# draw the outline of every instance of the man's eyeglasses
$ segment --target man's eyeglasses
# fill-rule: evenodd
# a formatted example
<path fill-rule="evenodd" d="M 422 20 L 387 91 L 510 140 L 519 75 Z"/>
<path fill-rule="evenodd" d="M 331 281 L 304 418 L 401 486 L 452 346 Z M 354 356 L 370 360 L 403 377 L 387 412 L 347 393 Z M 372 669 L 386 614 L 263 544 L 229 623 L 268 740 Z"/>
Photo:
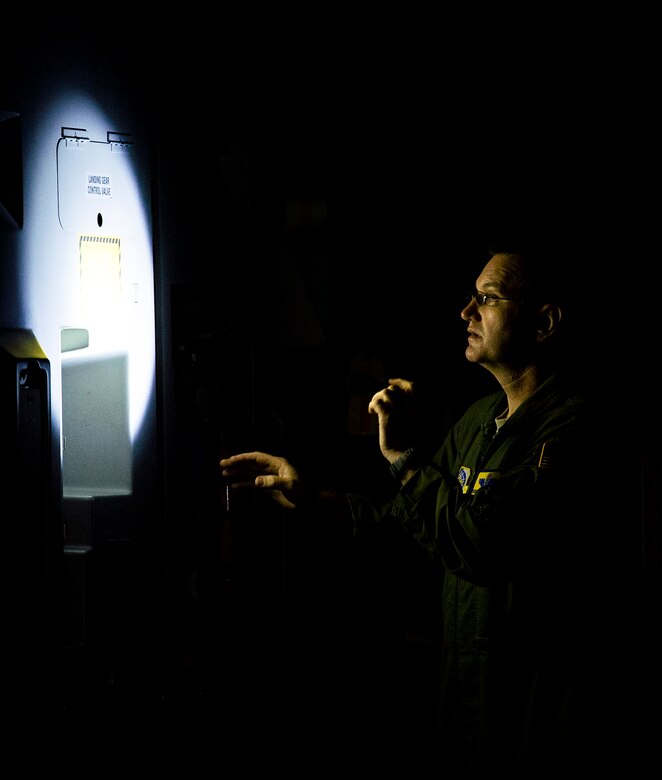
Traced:
<path fill-rule="evenodd" d="M 465 306 L 470 304 L 474 300 L 479 307 L 486 304 L 501 301 L 510 301 L 517 302 L 519 299 L 514 299 L 476 291 L 467 293 L 465 300 Z"/>

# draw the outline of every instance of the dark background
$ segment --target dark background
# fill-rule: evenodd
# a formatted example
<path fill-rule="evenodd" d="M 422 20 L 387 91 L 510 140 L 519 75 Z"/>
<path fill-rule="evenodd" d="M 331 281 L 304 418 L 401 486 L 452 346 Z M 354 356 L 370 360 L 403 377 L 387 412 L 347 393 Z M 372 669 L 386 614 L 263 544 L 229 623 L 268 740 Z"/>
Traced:
<path fill-rule="evenodd" d="M 654 60 L 642 30 L 595 20 L 507 20 L 440 18 L 357 18 L 326 9 L 318 15 L 246 19 L 223 10 L 216 19 L 155 16 L 139 26 L 110 15 L 102 28 L 87 16 L 57 19 L 71 58 L 94 68 L 126 68 L 152 142 L 161 494 L 153 507 L 155 532 L 149 551 L 154 578 L 138 593 L 119 642 L 98 625 L 83 653 L 65 654 L 19 704 L 18 730 L 37 736 L 57 728 L 62 755 L 129 759 L 146 767 L 214 768 L 232 777 L 334 776 L 351 764 L 374 774 L 398 766 L 411 772 L 425 768 L 435 703 L 439 630 L 436 574 L 423 568 L 413 551 L 393 550 L 389 543 L 350 547 L 326 534 L 317 517 L 288 514 L 255 496 L 231 496 L 228 512 L 217 464 L 223 454 L 251 448 L 280 452 L 354 490 L 385 491 L 388 477 L 365 409 L 372 394 L 391 375 L 418 379 L 428 413 L 422 434 L 432 440 L 491 381 L 463 360 L 462 298 L 485 262 L 489 245 L 503 235 L 525 231 L 580 252 L 576 279 L 586 287 L 585 363 L 604 375 L 606 422 L 637 434 L 596 457 L 596 473 L 586 480 L 610 484 L 613 467 L 624 468 L 637 571 L 656 592 L 658 551 L 656 424 L 641 396 L 655 402 L 657 341 L 652 304 L 659 164 L 650 84 Z M 35 21 L 29 50 L 44 57 L 54 30 Z"/>
<path fill-rule="evenodd" d="M 435 703 L 438 642 L 437 575 L 425 569 L 412 551 L 394 550 L 386 543 L 347 548 L 320 530 L 319 517 L 289 517 L 261 502 L 233 495 L 223 550 L 215 552 L 217 455 L 255 448 L 282 453 L 331 480 L 358 490 L 384 490 L 387 478 L 374 435 L 360 435 L 370 423 L 353 414 L 390 375 L 420 380 L 428 410 L 424 434 L 432 439 L 479 393 L 493 385 L 463 359 L 462 293 L 472 285 L 493 240 L 519 232 L 548 239 L 576 258 L 576 282 L 586 289 L 587 326 L 580 351 L 590 372 L 603 377 L 605 425 L 615 424 L 613 453 L 596 453 L 595 473 L 586 480 L 607 490 L 620 466 L 629 474 L 614 492 L 613 509 L 631 514 L 631 537 L 624 540 L 619 575 L 655 579 L 657 513 L 646 484 L 657 468 L 647 449 L 651 431 L 637 394 L 651 385 L 647 363 L 652 320 L 638 293 L 651 249 L 656 199 L 648 186 L 655 170 L 645 48 L 624 68 L 622 58 L 593 48 L 584 33 L 548 45 L 536 34 L 515 40 L 467 35 L 449 45 L 453 33 L 419 24 L 413 34 L 324 37 L 321 27 L 265 42 L 257 33 L 248 50 L 201 45 L 192 71 L 156 43 L 161 151 L 170 171 L 176 222 L 180 243 L 173 275 L 173 330 L 197 350 L 206 342 L 207 374 L 185 377 L 206 392 L 193 404 L 192 386 L 178 398 L 177 414 L 191 448 L 180 447 L 181 517 L 190 518 L 190 495 L 213 495 L 199 504 L 197 533 L 187 520 L 191 557 L 177 560 L 180 576 L 196 574 L 196 612 L 176 588 L 170 602 L 172 626 L 187 626 L 185 648 L 200 665 L 241 657 L 239 667 L 254 683 L 277 754 L 290 769 L 333 773 L 351 759 L 372 773 L 395 767 L 425 769 Z M 223 183 L 213 194 L 200 185 L 200 167 L 187 146 L 168 154 L 176 132 L 170 119 L 183 95 L 212 140 Z M 211 469 L 207 483 L 196 470 L 184 477 L 192 461 Z M 177 550 L 188 534 L 174 533 Z M 278 708 L 288 714 L 282 731 Z M 313 219 L 321 203 L 326 216 Z"/>

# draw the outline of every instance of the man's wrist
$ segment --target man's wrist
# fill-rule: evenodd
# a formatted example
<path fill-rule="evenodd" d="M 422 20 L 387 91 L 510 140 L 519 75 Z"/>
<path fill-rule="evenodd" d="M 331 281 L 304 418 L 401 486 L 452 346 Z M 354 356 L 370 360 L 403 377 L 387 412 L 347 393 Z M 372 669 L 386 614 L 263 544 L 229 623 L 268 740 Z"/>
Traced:
<path fill-rule="evenodd" d="M 396 482 L 400 483 L 406 470 L 411 464 L 413 460 L 414 452 L 413 447 L 410 447 L 395 460 L 391 463 L 389 468 L 391 475 Z"/>

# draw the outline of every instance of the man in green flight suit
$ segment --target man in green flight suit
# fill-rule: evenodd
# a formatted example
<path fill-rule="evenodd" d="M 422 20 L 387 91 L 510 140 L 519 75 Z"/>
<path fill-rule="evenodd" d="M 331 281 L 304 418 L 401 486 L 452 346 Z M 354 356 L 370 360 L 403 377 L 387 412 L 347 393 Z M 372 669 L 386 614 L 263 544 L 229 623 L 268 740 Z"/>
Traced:
<path fill-rule="evenodd" d="M 432 455 L 416 449 L 409 424 L 415 397 L 414 382 L 396 377 L 372 397 L 368 410 L 379 418 L 379 445 L 394 478 L 394 495 L 384 502 L 319 485 L 284 458 L 262 452 L 245 452 L 220 460 L 221 472 L 234 488 L 251 488 L 269 493 L 288 510 L 319 503 L 349 534 L 360 535 L 364 528 L 389 525 L 417 541 L 429 561 L 443 568 L 443 636 L 438 742 L 434 749 L 440 777 L 470 780 L 495 777 L 544 778 L 612 765 L 609 724 L 616 705 L 614 685 L 607 678 L 615 644 L 610 635 L 619 608 L 612 598 L 614 535 L 593 488 L 599 412 L 590 402 L 593 385 L 577 358 L 574 310 L 567 299 L 568 279 L 558 272 L 558 255 L 532 246 L 492 251 L 459 315 L 466 324 L 466 359 L 490 371 L 500 388 L 470 405 Z"/>

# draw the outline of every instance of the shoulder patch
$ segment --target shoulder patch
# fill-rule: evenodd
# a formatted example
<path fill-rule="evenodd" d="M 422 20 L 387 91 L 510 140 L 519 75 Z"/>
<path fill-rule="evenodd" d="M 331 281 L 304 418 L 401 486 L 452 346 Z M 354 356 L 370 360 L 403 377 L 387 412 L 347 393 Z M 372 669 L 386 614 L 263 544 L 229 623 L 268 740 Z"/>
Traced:
<path fill-rule="evenodd" d="M 471 469 L 467 467 L 461 466 L 458 472 L 457 478 L 460 483 L 463 493 L 467 493 L 469 486 L 469 482 L 471 475 Z"/>
<path fill-rule="evenodd" d="M 477 490 L 488 485 L 493 481 L 499 477 L 500 471 L 483 471 L 478 474 L 472 490 L 472 494 L 476 493 Z"/>

